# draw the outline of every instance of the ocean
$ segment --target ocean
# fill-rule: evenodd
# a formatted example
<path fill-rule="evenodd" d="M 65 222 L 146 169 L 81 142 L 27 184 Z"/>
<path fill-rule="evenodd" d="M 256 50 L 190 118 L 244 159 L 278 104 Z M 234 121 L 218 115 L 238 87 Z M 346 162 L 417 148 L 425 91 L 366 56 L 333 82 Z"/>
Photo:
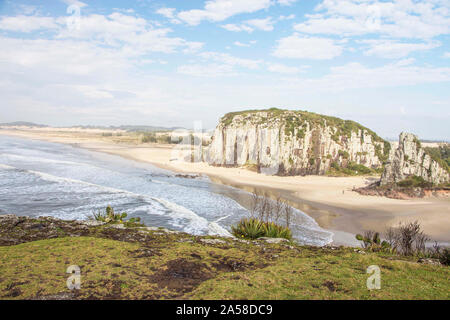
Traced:
<path fill-rule="evenodd" d="M 195 179 L 180 177 L 173 172 L 161 169 L 151 165 L 134 161 L 111 155 L 60 144 L 0 135 L 0 214 L 14 214 L 22 216 L 50 216 L 62 219 L 73 219 L 82 220 L 91 218 L 94 212 L 105 209 L 109 204 L 118 212 L 127 212 L 128 218 L 139 217 L 148 226 L 163 227 L 196 235 L 211 235 L 230 236 L 230 226 L 249 214 L 242 204 L 250 198 L 250 194 L 242 190 L 213 183 L 206 177 L 200 177 Z M 298 243 L 321 246 L 331 242 L 333 233 L 320 228 L 314 220 L 301 211 L 294 209 L 294 223 L 290 226 Z"/>

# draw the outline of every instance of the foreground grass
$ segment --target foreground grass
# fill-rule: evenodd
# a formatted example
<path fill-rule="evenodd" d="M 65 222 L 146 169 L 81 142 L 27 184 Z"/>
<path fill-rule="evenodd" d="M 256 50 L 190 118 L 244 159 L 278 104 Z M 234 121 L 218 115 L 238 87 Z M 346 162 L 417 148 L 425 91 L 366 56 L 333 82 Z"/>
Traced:
<path fill-rule="evenodd" d="M 449 299 L 450 272 L 448 267 L 420 264 L 409 261 L 394 260 L 389 256 L 384 257 L 373 253 L 361 254 L 350 248 L 322 248 L 293 246 L 285 244 L 247 243 L 224 239 L 224 243 L 210 244 L 202 242 L 200 237 L 193 237 L 185 234 L 165 235 L 149 231 L 145 241 L 131 242 L 107 239 L 99 231 L 95 236 L 61 237 L 0 247 L 0 299 L 48 299 L 63 298 L 86 299 L 306 299 Z M 376 264 L 381 268 L 381 290 L 368 291 L 366 287 L 366 267 Z M 65 271 L 69 265 L 78 265 L 81 269 L 81 290 L 71 291 L 66 287 L 66 280 L 70 275 Z"/>

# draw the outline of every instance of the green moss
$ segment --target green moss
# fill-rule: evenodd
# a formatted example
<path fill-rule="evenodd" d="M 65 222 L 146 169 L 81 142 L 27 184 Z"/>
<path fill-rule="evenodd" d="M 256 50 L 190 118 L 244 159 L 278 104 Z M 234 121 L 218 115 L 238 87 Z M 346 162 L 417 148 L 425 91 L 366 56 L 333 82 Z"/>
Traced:
<path fill-rule="evenodd" d="M 348 152 L 343 150 L 339 150 L 338 152 L 339 156 L 340 156 L 344 159 L 348 159 L 350 156 Z"/>
<path fill-rule="evenodd" d="M 339 162 L 332 162 L 330 168 L 330 169 L 327 173 L 327 175 L 332 176 L 346 176 L 369 175 L 373 175 L 381 173 L 380 169 L 375 169 L 369 168 L 361 164 L 359 164 L 350 161 L 347 165 L 346 167 L 342 167 L 337 163 Z"/>
<path fill-rule="evenodd" d="M 339 136 L 345 136 L 350 139 L 352 132 L 358 133 L 359 131 L 364 132 L 372 136 L 372 141 L 382 142 L 386 141 L 381 138 L 373 131 L 352 120 L 345 120 L 335 117 L 300 110 L 298 111 L 286 110 L 275 108 L 270 108 L 272 109 L 249 110 L 227 113 L 221 119 L 222 124 L 226 126 L 232 123 L 234 118 L 239 115 L 246 116 L 260 112 L 267 112 L 269 117 L 265 120 L 276 119 L 274 118 L 286 120 L 287 133 L 295 134 L 291 127 L 300 128 L 305 121 L 309 123 L 312 128 L 317 127 L 331 126 L 337 128 L 337 132 L 333 136 L 337 141 Z"/>
<path fill-rule="evenodd" d="M 397 183 L 398 186 L 408 188 L 418 188 L 416 187 L 425 188 L 431 187 L 434 185 L 433 184 L 429 182 L 424 180 L 423 178 L 418 176 L 412 175 L 401 181 Z"/>
<path fill-rule="evenodd" d="M 424 149 L 425 153 L 429 155 L 431 159 L 435 161 L 443 168 L 449 173 L 450 173 L 450 147 L 449 145 L 445 145 L 435 148 L 429 147 L 425 147 Z"/>

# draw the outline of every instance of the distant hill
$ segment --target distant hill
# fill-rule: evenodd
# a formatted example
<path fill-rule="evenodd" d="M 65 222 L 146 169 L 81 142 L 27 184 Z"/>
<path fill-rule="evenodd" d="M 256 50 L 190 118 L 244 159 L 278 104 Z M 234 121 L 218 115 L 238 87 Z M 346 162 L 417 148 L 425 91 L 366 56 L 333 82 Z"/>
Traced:
<path fill-rule="evenodd" d="M 84 126 L 80 125 L 78 126 L 73 126 L 74 128 L 91 129 L 95 129 L 116 130 L 122 130 L 130 132 L 153 132 L 168 131 L 172 131 L 178 129 L 185 129 L 181 127 L 160 127 L 156 126 L 138 125 L 133 125 L 111 126 L 96 126 L 92 125 Z"/>
<path fill-rule="evenodd" d="M 93 129 L 116 130 L 122 130 L 130 132 L 151 132 L 168 131 L 172 131 L 178 129 L 185 129 L 181 127 L 164 127 L 141 125 L 133 125 L 111 126 L 106 126 L 84 125 L 78 125 L 76 126 L 72 126 L 72 128 Z M 22 121 L 15 121 L 17 122 L 1 123 L 0 122 L 0 126 L 9 127 L 20 126 L 42 128 L 47 128 L 51 126 Z"/>
<path fill-rule="evenodd" d="M 130 125 L 122 125 L 124 126 L 120 126 L 116 127 L 112 126 L 109 128 L 124 130 L 131 132 L 144 131 L 148 132 L 165 131 L 171 131 L 179 129 L 185 129 L 181 127 L 159 127 L 155 126 L 137 125 L 136 126 Z"/>
<path fill-rule="evenodd" d="M 11 126 L 9 127 L 18 126 L 34 127 L 45 128 L 43 127 L 48 127 L 50 126 L 40 124 L 32 123 L 33 122 L 16 121 L 17 122 L 4 123 L 0 123 L 0 126 Z"/>

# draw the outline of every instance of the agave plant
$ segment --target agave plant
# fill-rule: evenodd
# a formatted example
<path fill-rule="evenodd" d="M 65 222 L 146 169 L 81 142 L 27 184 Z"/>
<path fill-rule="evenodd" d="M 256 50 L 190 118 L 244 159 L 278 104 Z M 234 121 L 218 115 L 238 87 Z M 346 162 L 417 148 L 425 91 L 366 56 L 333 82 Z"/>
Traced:
<path fill-rule="evenodd" d="M 363 234 L 365 235 L 357 234 L 355 238 L 363 243 L 363 247 L 369 250 L 374 252 L 378 251 L 391 252 L 392 250 L 390 243 L 386 241 L 381 241 L 380 234 L 377 232 L 369 231 L 367 231 Z"/>
<path fill-rule="evenodd" d="M 124 223 L 133 224 L 140 223 L 140 218 L 138 217 L 129 219 L 128 221 L 125 221 L 126 216 L 127 218 L 127 213 L 124 212 L 116 214 L 111 206 L 107 206 L 105 212 L 98 211 L 98 212 L 93 214 L 96 221 L 99 221 L 107 223 Z"/>
<path fill-rule="evenodd" d="M 251 218 L 249 219 L 242 219 L 236 226 L 232 226 L 232 231 L 233 235 L 239 238 L 251 239 L 252 240 L 262 237 L 280 238 L 284 238 L 290 240 L 292 239 L 292 234 L 289 228 L 280 226 L 273 222 L 264 222 L 259 219 L 255 218 Z"/>

